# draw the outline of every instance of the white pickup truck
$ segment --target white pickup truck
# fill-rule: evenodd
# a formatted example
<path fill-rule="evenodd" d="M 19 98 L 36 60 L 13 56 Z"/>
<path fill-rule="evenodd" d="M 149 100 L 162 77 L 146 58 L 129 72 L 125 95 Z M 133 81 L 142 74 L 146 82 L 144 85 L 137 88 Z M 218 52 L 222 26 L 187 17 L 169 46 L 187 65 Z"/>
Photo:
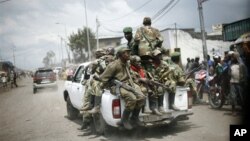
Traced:
<path fill-rule="evenodd" d="M 189 115 L 192 115 L 192 95 L 189 91 L 189 88 L 185 87 L 177 87 L 175 98 L 175 105 L 182 110 L 178 111 L 174 111 L 169 109 L 168 98 L 168 93 L 165 93 L 164 100 L 164 105 L 165 113 L 161 116 L 148 113 L 140 113 L 139 118 L 146 126 L 151 126 L 168 124 L 172 122 L 183 120 L 187 120 Z M 93 124 L 94 128 L 97 133 L 103 134 L 107 131 L 108 127 L 112 127 L 116 128 L 120 126 L 118 124 L 121 120 L 121 119 L 125 104 L 123 99 L 121 99 L 119 95 L 115 95 L 110 93 L 110 91 L 105 89 L 102 95 L 101 110 L 100 114 L 93 116 Z M 79 113 L 79 109 L 83 106 L 82 100 L 85 88 L 85 87 L 81 82 L 83 81 L 85 72 L 87 67 L 90 63 L 88 62 L 79 65 L 73 76 L 68 78 L 65 82 L 64 99 L 66 102 L 67 108 L 67 112 L 69 119 L 76 119 Z"/>

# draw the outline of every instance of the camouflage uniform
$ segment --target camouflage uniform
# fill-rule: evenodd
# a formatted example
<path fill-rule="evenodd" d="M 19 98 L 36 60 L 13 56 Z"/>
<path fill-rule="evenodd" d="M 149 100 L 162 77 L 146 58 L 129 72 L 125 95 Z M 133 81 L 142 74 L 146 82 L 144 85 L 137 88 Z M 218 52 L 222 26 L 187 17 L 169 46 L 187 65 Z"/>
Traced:
<path fill-rule="evenodd" d="M 160 33 L 158 29 L 151 27 L 151 19 L 149 17 L 145 17 L 143 22 L 144 26 L 137 29 L 134 39 L 136 44 L 138 45 L 139 55 L 140 56 L 150 55 L 151 56 L 153 50 L 157 47 L 161 47 L 162 41 L 163 43 L 163 38 Z"/>
<path fill-rule="evenodd" d="M 127 51 L 131 51 L 126 47 L 123 47 L 118 50 L 117 55 L 119 58 L 107 66 L 106 70 L 101 74 L 99 79 L 104 83 L 104 85 L 108 83 L 111 79 L 115 79 L 127 84 L 131 86 L 142 94 L 140 95 L 136 95 L 132 92 L 120 87 L 120 93 L 125 102 L 125 108 L 123 112 L 122 119 L 123 126 L 127 129 L 132 129 L 132 126 L 129 121 L 130 115 L 132 111 L 132 113 L 131 120 L 135 122 L 134 123 L 138 125 L 142 125 L 138 117 L 140 112 L 141 107 L 144 105 L 144 99 L 142 96 L 144 94 L 140 91 L 140 87 L 133 82 L 129 72 L 129 66 L 127 62 L 129 60 L 130 52 Z"/>

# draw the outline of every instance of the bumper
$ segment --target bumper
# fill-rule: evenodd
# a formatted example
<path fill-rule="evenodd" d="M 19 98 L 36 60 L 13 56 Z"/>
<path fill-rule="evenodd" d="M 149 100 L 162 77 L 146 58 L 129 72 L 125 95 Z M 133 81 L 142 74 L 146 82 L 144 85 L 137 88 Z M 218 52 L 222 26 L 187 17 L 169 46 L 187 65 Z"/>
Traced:
<path fill-rule="evenodd" d="M 174 121 L 188 120 L 189 119 L 188 116 L 193 114 L 194 113 L 190 110 L 184 110 L 182 111 L 171 111 L 164 114 L 160 116 L 158 115 L 148 114 L 144 114 L 140 116 L 140 120 L 145 123 L 145 126 L 150 126 L 159 125 L 168 124 Z"/>
<path fill-rule="evenodd" d="M 39 88 L 52 87 L 57 87 L 57 83 L 55 82 L 51 83 L 41 84 L 38 84 L 34 83 L 33 86 L 35 88 Z"/>

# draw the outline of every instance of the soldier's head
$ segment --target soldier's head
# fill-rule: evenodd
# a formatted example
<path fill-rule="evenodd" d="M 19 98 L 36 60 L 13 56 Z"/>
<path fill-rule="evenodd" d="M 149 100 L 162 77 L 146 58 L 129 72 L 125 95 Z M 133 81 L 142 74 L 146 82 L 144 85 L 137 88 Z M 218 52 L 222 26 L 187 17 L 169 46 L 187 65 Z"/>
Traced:
<path fill-rule="evenodd" d="M 117 55 L 116 56 L 122 60 L 123 62 L 124 60 L 124 62 L 129 60 L 130 58 L 130 52 L 131 50 L 127 47 L 120 47 L 117 52 Z"/>
<path fill-rule="evenodd" d="M 106 49 L 106 53 L 107 55 L 111 55 L 114 56 L 115 52 L 114 48 L 110 47 Z"/>
<path fill-rule="evenodd" d="M 178 52 L 173 52 L 171 55 L 171 60 L 175 63 L 179 63 L 180 59 L 180 53 Z"/>
<path fill-rule="evenodd" d="M 149 17 L 144 17 L 143 21 L 143 25 L 146 26 L 150 26 L 151 24 L 151 18 Z"/>
<path fill-rule="evenodd" d="M 130 57 L 130 61 L 131 65 L 135 66 L 136 67 L 141 67 L 141 58 L 139 56 L 135 55 L 134 55 Z"/>
<path fill-rule="evenodd" d="M 128 41 L 132 41 L 131 40 L 133 37 L 132 31 L 133 31 L 131 27 L 125 27 L 123 30 L 124 36 Z"/>
<path fill-rule="evenodd" d="M 105 55 L 107 53 L 102 49 L 97 49 L 95 53 L 95 57 L 98 58 L 99 58 Z"/>

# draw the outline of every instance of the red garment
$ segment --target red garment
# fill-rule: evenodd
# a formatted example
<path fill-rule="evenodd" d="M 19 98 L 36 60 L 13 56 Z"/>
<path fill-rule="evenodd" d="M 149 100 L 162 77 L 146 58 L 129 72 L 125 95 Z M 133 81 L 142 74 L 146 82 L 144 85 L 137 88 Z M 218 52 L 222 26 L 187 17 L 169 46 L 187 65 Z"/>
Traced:
<path fill-rule="evenodd" d="M 141 78 L 145 78 L 145 74 L 143 69 L 140 67 L 139 68 L 132 65 L 131 64 L 131 69 L 139 74 Z"/>

